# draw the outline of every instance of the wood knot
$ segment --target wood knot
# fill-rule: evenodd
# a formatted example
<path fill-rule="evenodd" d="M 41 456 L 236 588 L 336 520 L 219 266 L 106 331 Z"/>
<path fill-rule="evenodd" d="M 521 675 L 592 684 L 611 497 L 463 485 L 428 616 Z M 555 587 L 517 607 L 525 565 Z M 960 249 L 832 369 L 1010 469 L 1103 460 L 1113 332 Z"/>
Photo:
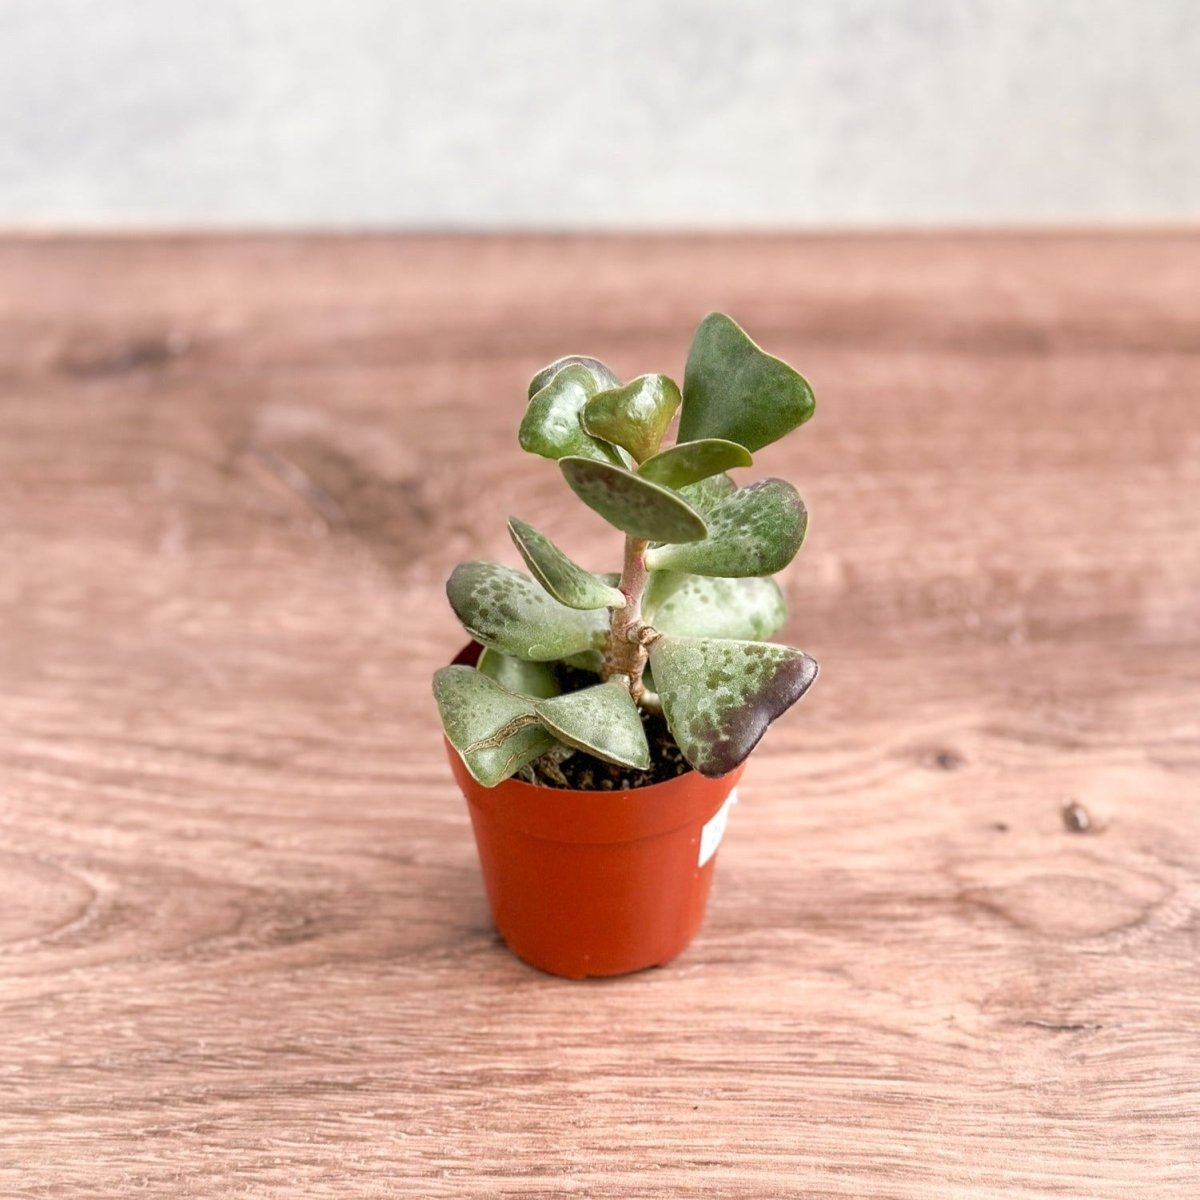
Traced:
<path fill-rule="evenodd" d="M 192 348 L 192 339 L 180 331 L 171 331 L 164 334 L 145 335 L 116 345 L 78 346 L 71 349 L 60 359 L 59 366 L 65 374 L 81 378 L 100 378 L 123 375 L 141 370 L 153 370 L 163 367 Z"/>
<path fill-rule="evenodd" d="M 81 920 L 96 902 L 96 891 L 86 880 L 62 866 L 27 856 L 4 853 L 0 856 L 0 944 L 9 944 L 51 937 Z"/>
<path fill-rule="evenodd" d="M 1001 918 L 1026 932 L 1058 939 L 1081 939 L 1108 935 L 1145 925 L 1172 894 L 1168 881 L 1120 863 L 1102 861 L 1063 852 L 1017 859 L 976 858 L 960 873 L 970 878 L 962 880 L 961 898 L 970 905 Z"/>
<path fill-rule="evenodd" d="M 1093 822 L 1087 809 L 1077 802 L 1073 801 L 1063 804 L 1061 812 L 1063 823 L 1066 830 L 1073 833 L 1088 833 L 1094 831 Z"/>

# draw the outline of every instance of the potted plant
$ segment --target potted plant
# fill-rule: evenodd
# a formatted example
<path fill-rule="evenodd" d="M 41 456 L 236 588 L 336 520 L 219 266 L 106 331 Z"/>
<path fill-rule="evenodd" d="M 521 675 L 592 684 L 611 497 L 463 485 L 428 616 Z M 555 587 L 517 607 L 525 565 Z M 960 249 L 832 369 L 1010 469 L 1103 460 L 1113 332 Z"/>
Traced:
<path fill-rule="evenodd" d="M 815 405 L 810 387 L 794 369 L 760 349 L 729 317 L 715 312 L 703 320 L 692 340 L 681 390 L 667 375 L 647 374 L 623 384 L 603 362 L 579 355 L 560 359 L 534 375 L 518 436 L 522 449 L 556 461 L 573 493 L 625 536 L 622 571 L 605 575 L 586 570 L 529 523 L 510 517 L 507 528 L 530 573 L 488 560 L 461 564 L 447 582 L 448 601 L 473 641 L 433 681 L 452 768 L 468 802 L 491 910 L 500 933 L 517 956 L 546 971 L 572 978 L 618 974 L 668 962 L 687 946 L 702 921 L 719 841 L 745 760 L 770 724 L 806 692 L 818 672 L 813 657 L 767 640 L 786 620 L 784 595 L 771 577 L 791 562 L 806 535 L 807 510 L 792 484 L 774 478 L 738 486 L 727 472 L 752 465 L 752 454 L 810 419 Z M 678 438 L 662 445 L 678 410 Z"/>

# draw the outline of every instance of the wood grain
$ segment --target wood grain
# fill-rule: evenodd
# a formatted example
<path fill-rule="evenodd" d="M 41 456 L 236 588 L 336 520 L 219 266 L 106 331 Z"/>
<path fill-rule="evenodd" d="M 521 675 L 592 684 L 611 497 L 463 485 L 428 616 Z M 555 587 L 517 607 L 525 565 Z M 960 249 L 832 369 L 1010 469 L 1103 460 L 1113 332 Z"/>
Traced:
<path fill-rule="evenodd" d="M 1193 1198 L 1200 1193 L 1200 245 L 1195 235 L 1077 237 L 9 239 L 0 246 L 0 1193 L 7 1197 L 486 1197 Z M 440 586 L 456 560 L 482 554 L 514 561 L 501 518 L 525 516 L 597 568 L 615 552 L 602 524 L 568 501 L 553 466 L 523 461 L 512 436 L 529 374 L 562 351 L 598 353 L 623 373 L 680 369 L 691 326 L 709 308 L 726 308 L 815 383 L 819 413 L 802 435 L 759 456 L 762 471 L 795 478 L 814 514 L 809 542 L 786 581 L 794 617 L 784 634 L 822 660 L 819 686 L 759 748 L 722 850 L 707 927 L 672 968 L 585 987 L 540 976 L 508 956 L 490 929 L 465 811 L 443 760 L 427 678 L 461 643 Z M 1062 816 L 1072 802 L 1089 814 L 1087 833 Z"/>

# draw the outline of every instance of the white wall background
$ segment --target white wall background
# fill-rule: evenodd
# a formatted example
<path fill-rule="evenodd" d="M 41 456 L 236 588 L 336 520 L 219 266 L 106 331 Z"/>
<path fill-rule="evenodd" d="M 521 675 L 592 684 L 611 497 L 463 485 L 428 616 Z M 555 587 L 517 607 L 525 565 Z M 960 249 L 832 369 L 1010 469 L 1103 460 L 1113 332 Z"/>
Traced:
<path fill-rule="evenodd" d="M 1200 217 L 1200 0 L 245 0 L 0 0 L 0 223 L 21 226 L 645 227 L 1188 222 Z"/>

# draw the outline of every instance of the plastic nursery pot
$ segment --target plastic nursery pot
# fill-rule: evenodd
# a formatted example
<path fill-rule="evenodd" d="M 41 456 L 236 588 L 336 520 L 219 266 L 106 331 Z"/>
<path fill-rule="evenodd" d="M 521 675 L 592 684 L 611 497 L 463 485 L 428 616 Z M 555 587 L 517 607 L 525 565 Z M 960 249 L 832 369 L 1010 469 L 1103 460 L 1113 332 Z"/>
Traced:
<path fill-rule="evenodd" d="M 495 925 L 511 950 L 522 960 L 548 973 L 573 979 L 624 974 L 671 961 L 689 945 L 703 921 L 718 848 L 742 767 L 716 780 L 692 771 L 665 782 L 627 791 L 587 791 L 546 788 L 511 779 L 489 789 L 475 782 L 448 741 L 446 747 L 453 773 L 468 803 L 487 895 Z M 481 649 L 472 643 L 454 659 L 473 666 Z"/>

